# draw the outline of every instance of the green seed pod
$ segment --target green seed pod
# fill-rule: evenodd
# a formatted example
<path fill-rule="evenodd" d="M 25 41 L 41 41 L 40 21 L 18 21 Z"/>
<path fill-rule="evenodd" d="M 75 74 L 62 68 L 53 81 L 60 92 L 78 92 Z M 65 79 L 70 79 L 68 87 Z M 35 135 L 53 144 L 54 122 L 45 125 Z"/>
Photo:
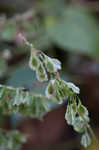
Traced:
<path fill-rule="evenodd" d="M 72 104 L 68 104 L 65 116 L 65 120 L 66 119 L 68 124 L 73 125 L 75 124 L 77 111 L 76 106 L 76 104 L 74 103 Z"/>
<path fill-rule="evenodd" d="M 55 93 L 55 95 L 58 95 L 60 99 L 62 100 L 68 97 L 69 95 L 69 91 L 66 85 L 65 81 L 64 81 L 60 79 L 56 79 L 54 83 Z M 62 102 L 63 101 L 61 101 L 61 102 Z"/>
<path fill-rule="evenodd" d="M 22 96 L 20 92 L 20 89 L 18 87 L 16 90 L 16 95 L 13 102 L 13 105 L 17 105 L 17 106 L 21 104 Z"/>
<path fill-rule="evenodd" d="M 30 58 L 29 65 L 31 69 L 36 70 L 40 63 L 40 62 L 37 56 L 36 56 L 32 54 L 31 54 Z"/>
<path fill-rule="evenodd" d="M 69 125 L 72 125 L 72 114 L 70 108 L 71 110 L 70 105 L 68 105 L 67 108 L 66 112 L 65 117 L 66 120 Z"/>
<path fill-rule="evenodd" d="M 45 70 L 42 64 L 39 64 L 39 65 L 36 71 L 37 78 L 40 82 L 47 81 L 48 80 L 46 71 Z"/>
<path fill-rule="evenodd" d="M 67 87 L 65 83 L 66 82 L 60 79 L 52 79 L 54 80 L 50 80 L 50 81 L 47 88 L 46 89 L 46 96 L 47 96 L 56 100 L 59 104 L 62 103 L 63 99 L 67 98 L 69 96 L 69 92 Z M 50 87 L 52 91 L 53 88 L 53 93 L 51 93 L 47 90 L 49 90 Z"/>
<path fill-rule="evenodd" d="M 89 115 L 87 108 L 80 103 L 78 105 L 78 111 L 82 116 L 83 114 L 83 116 L 88 123 L 89 121 L 89 119 L 88 115 Z"/>
<path fill-rule="evenodd" d="M 75 121 L 73 127 L 75 131 L 80 133 L 84 133 L 86 129 L 86 125 L 85 127 L 84 122 L 80 116 L 79 116 L 75 118 Z"/>
<path fill-rule="evenodd" d="M 86 133 L 82 135 L 81 141 L 81 145 L 85 147 L 86 149 L 91 143 L 91 138 L 89 134 L 88 133 L 87 131 Z"/>
<path fill-rule="evenodd" d="M 56 60 L 58 59 L 53 59 L 45 55 L 45 59 L 44 62 L 48 72 L 52 73 L 56 72 L 61 69 L 61 65 L 60 61 Z"/>
<path fill-rule="evenodd" d="M 70 88 L 74 93 L 79 94 L 80 93 L 80 89 L 72 83 L 70 82 L 66 82 L 68 88 Z"/>
<path fill-rule="evenodd" d="M 53 73 L 54 71 L 54 66 L 52 62 L 50 61 L 46 61 L 46 67 L 48 72 Z"/>
<path fill-rule="evenodd" d="M 49 83 L 46 89 L 45 93 L 48 98 L 49 98 L 53 97 L 54 91 L 54 87 L 52 83 L 53 82 L 49 82 Z"/>
<path fill-rule="evenodd" d="M 54 66 L 54 72 L 58 72 L 56 71 L 61 70 L 61 62 L 60 61 L 56 59 L 52 59 Z"/>

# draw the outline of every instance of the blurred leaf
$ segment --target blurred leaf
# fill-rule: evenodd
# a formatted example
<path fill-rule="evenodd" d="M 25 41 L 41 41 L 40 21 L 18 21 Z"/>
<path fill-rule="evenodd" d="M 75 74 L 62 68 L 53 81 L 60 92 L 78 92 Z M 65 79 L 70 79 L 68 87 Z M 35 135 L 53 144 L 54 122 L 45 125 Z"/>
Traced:
<path fill-rule="evenodd" d="M 17 131 L 13 131 L 7 132 L 3 130 L 0 130 L 0 140 L 1 138 L 0 143 L 0 150 L 14 150 L 12 149 L 17 150 L 19 150 L 21 148 L 21 144 L 25 143 L 26 139 L 26 138 Z"/>
<path fill-rule="evenodd" d="M 17 29 L 16 25 L 12 20 L 8 20 L 10 21 L 7 21 L 5 25 L 0 34 L 1 37 L 0 38 L 2 38 L 4 40 L 10 41 L 14 38 L 15 38 L 16 33 Z"/>
<path fill-rule="evenodd" d="M 58 16 L 59 17 L 63 11 L 65 7 L 65 1 L 63 0 L 49 0 L 51 1 L 47 0 L 43 0 L 43 2 L 41 1 L 37 1 L 36 4 L 38 8 L 38 10 L 40 10 L 43 14 L 44 16 L 48 15 L 49 17 L 49 15 L 57 17 Z"/>
<path fill-rule="evenodd" d="M 99 58 L 99 50 L 98 52 L 99 46 L 99 41 L 98 43 L 99 35 L 99 28 L 94 17 L 93 17 L 91 13 L 88 9 L 81 7 L 76 7 L 70 6 L 72 7 L 67 7 L 65 11 L 64 10 L 63 18 L 57 21 L 55 17 L 54 19 L 53 17 L 50 19 L 50 17 L 48 18 L 53 21 L 52 22 L 52 23 L 47 22 L 47 28 L 50 38 L 56 43 L 60 46 L 66 49 L 67 47 L 70 51 L 82 53 L 86 55 L 97 57 Z"/>
<path fill-rule="evenodd" d="M 27 67 L 22 67 L 18 68 L 15 72 L 12 73 L 10 78 L 8 79 L 7 84 L 8 85 L 15 87 L 21 87 L 19 86 L 23 87 L 21 86 L 32 89 L 33 87 L 33 85 L 36 79 L 35 72 L 30 69 Z"/>
<path fill-rule="evenodd" d="M 7 70 L 7 65 L 4 59 L 0 58 L 0 77 L 2 77 Z"/>
<path fill-rule="evenodd" d="M 19 86 L 24 87 L 28 89 L 31 90 L 36 93 L 40 93 L 44 95 L 45 94 L 45 90 L 47 83 L 42 84 L 39 82 L 37 82 L 35 71 L 32 70 L 27 67 L 22 67 L 18 68 L 15 72 L 12 73 L 8 80 L 6 84 L 10 86 L 17 87 L 21 87 Z"/>

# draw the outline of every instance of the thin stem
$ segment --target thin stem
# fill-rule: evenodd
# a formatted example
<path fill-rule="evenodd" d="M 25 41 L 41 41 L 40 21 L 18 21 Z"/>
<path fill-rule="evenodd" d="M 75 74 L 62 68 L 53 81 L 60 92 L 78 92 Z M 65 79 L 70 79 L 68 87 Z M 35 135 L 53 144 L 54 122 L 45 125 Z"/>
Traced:
<path fill-rule="evenodd" d="M 24 44 L 26 44 L 28 46 L 33 50 L 34 50 L 34 48 L 33 44 L 28 42 L 24 36 L 20 33 L 17 35 L 23 40 Z"/>

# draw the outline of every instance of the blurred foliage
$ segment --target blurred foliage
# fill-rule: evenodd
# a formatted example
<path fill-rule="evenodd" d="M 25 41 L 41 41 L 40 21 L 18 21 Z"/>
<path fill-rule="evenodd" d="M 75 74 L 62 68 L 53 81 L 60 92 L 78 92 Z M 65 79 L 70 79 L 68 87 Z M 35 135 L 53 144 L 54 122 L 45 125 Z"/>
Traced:
<path fill-rule="evenodd" d="M 1 29 L 0 36 L 1 40 L 12 41 L 16 42 L 16 44 L 20 44 L 20 40 L 19 42 L 18 39 L 17 34 L 20 32 L 24 33 L 24 34 L 29 40 L 33 41 L 34 45 L 41 48 L 44 47 L 51 45 L 51 43 L 54 43 L 65 49 L 67 49 L 74 52 L 78 52 L 92 57 L 97 58 L 99 57 L 99 53 L 98 50 L 99 46 L 98 42 L 99 30 L 98 23 L 95 17 L 92 13 L 93 13 L 91 9 L 76 5 L 66 5 L 64 0 L 60 1 L 61 0 L 47 1 L 47 0 L 43 2 L 38 1 L 37 0 L 36 5 L 37 6 L 32 9 L 21 15 L 19 14 L 15 16 L 10 19 L 7 19 L 4 15 L 1 19 L 0 27 Z"/>
<path fill-rule="evenodd" d="M 8 87 L 1 85 L 0 86 L 0 107 L 4 115 L 5 114 L 14 114 L 12 113 L 16 114 L 18 113 L 22 115 L 23 116 L 36 118 L 40 118 L 46 114 L 47 112 L 51 110 L 50 106 L 48 102 L 49 100 L 45 97 L 41 95 L 32 94 L 34 93 L 32 92 L 25 92 L 23 88 L 23 91 L 22 88 L 16 88 Z"/>
<path fill-rule="evenodd" d="M 2 77 L 7 70 L 7 65 L 4 59 L 0 58 L 0 79 Z"/>
<path fill-rule="evenodd" d="M 98 43 L 99 35 L 99 29 L 98 14 L 96 9 L 91 8 L 86 5 L 78 3 L 79 0 L 74 1 L 66 0 L 37 0 L 31 2 L 23 1 L 18 1 L 14 3 L 10 0 L 11 3 L 2 4 L 4 1 L 0 2 L 0 12 L 4 12 L 6 14 L 1 13 L 0 18 L 0 83 L 6 84 L 11 86 L 18 87 L 23 86 L 27 89 L 31 91 L 32 90 L 36 93 L 40 93 L 44 94 L 46 85 L 46 83 L 43 85 L 39 82 L 36 79 L 35 73 L 27 68 L 27 62 L 29 54 L 28 48 L 24 47 L 22 41 L 19 37 L 18 34 L 21 32 L 29 41 L 33 43 L 34 47 L 42 50 L 50 56 L 55 56 L 53 57 L 59 58 L 59 60 L 63 62 L 63 71 L 62 76 L 66 78 L 68 76 L 70 80 L 78 83 L 81 82 L 81 75 L 80 79 L 76 76 L 70 76 L 70 72 L 68 70 L 69 66 L 75 64 L 74 70 L 80 71 L 80 67 L 76 66 L 77 62 L 81 62 L 81 57 L 88 56 L 87 59 L 94 59 L 92 58 L 99 59 L 99 41 Z M 48 103 L 49 107 L 53 108 L 57 106 L 56 103 Z M 29 105 L 29 110 L 32 106 L 31 102 Z M 85 65 L 83 70 L 87 70 Z M 4 105 L 8 105 L 6 101 Z M 27 109 L 26 105 L 23 106 Z M 41 104 L 39 108 L 42 108 Z M 38 111 L 36 115 L 39 115 Z M 1 9 L 2 5 L 4 8 Z M 98 70 L 98 67 L 95 69 Z M 7 52 L 5 55 L 5 51 Z M 24 110 L 22 113 L 24 114 Z M 8 49 L 8 51 L 5 50 Z M 16 111 L 19 112 L 19 110 Z M 45 115 L 45 109 L 44 112 Z"/>
<path fill-rule="evenodd" d="M 17 131 L 12 131 L 8 132 L 3 130 L 0 130 L 0 140 L 1 138 L 0 143 L 0 150 L 14 150 L 12 149 L 19 150 L 21 148 L 21 144 L 26 142 L 26 138 Z"/>
<path fill-rule="evenodd" d="M 57 20 L 55 21 L 56 18 L 51 17 L 47 18 L 47 22 L 46 20 L 48 32 L 53 41 L 61 47 L 66 48 L 68 48 L 70 51 L 77 52 L 94 57 L 95 57 L 99 58 L 99 41 L 98 43 L 99 35 L 99 28 L 98 24 L 92 14 L 90 10 L 87 9 L 82 7 L 70 6 L 71 7 L 67 7 L 65 11 L 64 10 L 63 15 L 61 19 L 62 20 Z"/>

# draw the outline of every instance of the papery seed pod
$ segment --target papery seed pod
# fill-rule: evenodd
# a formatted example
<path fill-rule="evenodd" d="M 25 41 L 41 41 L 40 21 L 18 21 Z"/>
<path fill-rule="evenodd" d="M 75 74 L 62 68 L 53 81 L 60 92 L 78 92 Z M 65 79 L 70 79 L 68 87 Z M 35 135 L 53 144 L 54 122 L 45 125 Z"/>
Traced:
<path fill-rule="evenodd" d="M 38 69 L 37 67 L 36 73 L 38 81 L 43 82 L 43 81 L 47 81 L 48 79 L 47 74 L 42 64 L 39 64 Z"/>
<path fill-rule="evenodd" d="M 56 72 L 61 69 L 61 65 L 60 61 L 56 60 L 58 59 L 53 59 L 45 55 L 45 59 L 44 62 L 48 72 L 52 73 Z"/>
<path fill-rule="evenodd" d="M 88 115 L 89 115 L 87 108 L 81 104 L 80 100 L 79 103 L 77 107 L 78 111 L 84 118 L 88 123 L 90 120 Z"/>
<path fill-rule="evenodd" d="M 88 112 L 87 108 L 80 103 L 78 105 L 78 111 L 81 113 L 79 114 L 86 115 L 88 116 Z"/>
<path fill-rule="evenodd" d="M 64 81 L 60 79 L 56 79 L 54 83 L 55 92 L 56 94 L 54 95 L 57 95 L 57 93 L 62 100 L 68 97 L 69 95 L 69 91 L 66 85 L 65 81 Z"/>
<path fill-rule="evenodd" d="M 80 92 L 80 89 L 72 83 L 70 82 L 66 82 L 68 88 L 72 89 L 73 92 L 77 94 L 81 93 Z"/>
<path fill-rule="evenodd" d="M 54 67 L 53 63 L 50 58 L 45 61 L 45 65 L 47 69 L 48 72 L 53 73 L 54 71 Z"/>
<path fill-rule="evenodd" d="M 72 125 L 72 114 L 70 108 L 71 110 L 70 105 L 68 105 L 66 110 L 65 117 L 66 120 L 69 125 Z"/>
<path fill-rule="evenodd" d="M 31 54 L 29 62 L 29 65 L 31 69 L 36 70 L 40 63 L 40 62 L 37 56 Z"/>
<path fill-rule="evenodd" d="M 86 129 L 86 127 L 83 120 L 83 119 L 79 116 L 75 118 L 75 123 L 74 121 L 73 127 L 75 131 L 80 133 L 84 133 Z"/>
<path fill-rule="evenodd" d="M 54 87 L 52 83 L 53 82 L 49 82 L 49 83 L 46 89 L 45 93 L 48 98 L 49 98 L 53 97 L 54 91 Z"/>
<path fill-rule="evenodd" d="M 60 79 L 53 79 L 55 80 L 50 80 L 50 81 L 47 88 L 46 89 L 46 97 L 48 94 L 48 97 L 50 97 L 54 99 L 60 104 L 64 101 L 62 100 L 66 98 L 69 96 L 69 92 L 67 87 L 65 83 L 66 82 Z M 53 93 L 51 93 L 48 91 L 49 87 L 52 88 L 53 86 Z"/>
<path fill-rule="evenodd" d="M 58 72 L 56 71 L 61 70 L 61 62 L 60 61 L 56 59 L 52 59 L 54 66 L 54 72 Z"/>
<path fill-rule="evenodd" d="M 87 133 L 89 132 L 84 132 L 86 133 L 82 135 L 81 141 L 81 145 L 85 147 L 86 149 L 91 143 L 91 138 L 89 134 Z"/>
<path fill-rule="evenodd" d="M 18 106 L 22 103 L 23 97 L 19 88 L 16 89 L 16 94 L 14 98 L 13 105 L 17 105 Z"/>
<path fill-rule="evenodd" d="M 68 124 L 74 125 L 76 120 L 76 116 L 77 112 L 76 105 L 75 103 L 71 104 L 68 104 L 65 116 L 65 120 L 66 119 Z"/>

